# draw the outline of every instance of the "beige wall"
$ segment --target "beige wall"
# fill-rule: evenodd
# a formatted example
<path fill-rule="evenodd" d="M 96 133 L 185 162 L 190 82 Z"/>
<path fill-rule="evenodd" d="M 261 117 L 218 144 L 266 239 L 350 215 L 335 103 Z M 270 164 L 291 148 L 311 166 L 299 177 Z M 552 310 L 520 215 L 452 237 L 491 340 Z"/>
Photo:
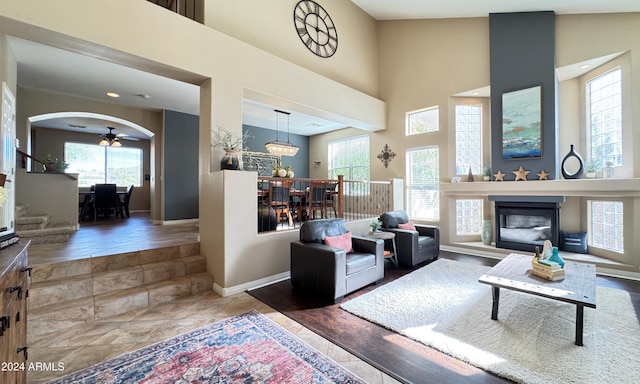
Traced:
<path fill-rule="evenodd" d="M 442 182 L 448 182 L 454 174 L 455 164 L 455 139 L 452 106 L 460 100 L 455 95 L 489 85 L 489 27 L 488 18 L 464 19 L 379 21 L 379 45 L 380 97 L 387 102 L 387 130 L 371 133 L 371 179 L 405 178 L 405 154 L 407 149 L 436 144 L 440 150 L 440 176 Z M 586 145 L 584 137 L 585 125 L 584 110 L 578 101 L 586 78 L 615 65 L 623 65 L 630 80 L 630 88 L 623 90 L 630 96 L 625 107 L 625 127 L 632 127 L 625 137 L 625 154 L 632 158 L 633 168 L 620 176 L 633 177 L 640 173 L 638 162 L 639 152 L 632 149 L 638 147 L 638 124 L 632 118 L 640 115 L 640 38 L 640 14 L 633 14 L 556 16 L 556 51 L 558 67 L 568 65 L 618 52 L 628 52 L 615 61 L 589 73 L 581 78 L 562 82 L 559 86 L 559 154 L 564 157 L 571 143 Z M 407 112 L 433 106 L 440 106 L 440 131 L 407 137 L 404 133 L 404 120 Z M 562 230 L 586 230 L 586 198 L 569 198 L 562 210 Z M 442 243 L 447 246 L 460 239 L 455 237 L 455 213 L 449 203 L 454 200 L 445 196 L 441 200 L 441 219 L 436 223 L 442 227 Z M 626 236 L 626 261 L 636 270 L 640 262 L 639 249 L 636 243 L 640 227 L 633 224 L 633 215 L 629 214 L 625 220 L 625 229 L 632 228 L 630 236 Z M 326 142 L 331 139 L 361 133 L 356 131 L 342 131 L 313 137 L 310 141 L 310 161 L 319 155 L 326 159 Z M 386 169 L 375 157 L 382 149 L 387 143 L 397 155 Z M 485 109 L 485 139 L 491 127 L 488 120 L 490 110 Z M 493 217 L 493 206 L 485 201 L 486 216 Z M 631 212 L 639 205 L 629 198 L 627 206 Z M 487 98 L 464 100 L 488 105 Z M 489 144 L 483 151 L 486 161 L 490 161 Z M 326 175 L 326 168 L 316 171 Z"/>
<path fill-rule="evenodd" d="M 21 142 L 23 151 L 27 151 L 27 143 L 31 141 L 29 127 L 30 127 L 29 118 L 45 114 L 60 112 L 88 112 L 110 116 L 132 122 L 147 129 L 155 134 L 152 144 L 159 143 L 159 139 L 162 135 L 162 113 L 158 111 L 145 110 L 125 107 L 107 103 L 30 89 L 19 88 L 17 99 L 17 132 Z M 160 210 L 158 205 L 151 209 L 151 183 L 160 183 L 160 176 L 152 173 L 153 169 L 150 163 L 150 141 L 145 141 L 145 162 L 143 166 L 144 172 L 152 175 L 151 181 L 145 181 L 140 191 L 136 191 L 136 198 L 132 198 L 131 210 L 151 210 L 153 219 L 160 220 Z M 64 131 L 54 131 L 54 133 L 43 130 L 34 154 L 38 159 L 50 152 L 55 157 L 62 158 L 64 141 L 82 140 L 80 142 L 90 142 L 91 138 L 82 139 L 82 134 L 77 135 Z M 137 146 L 136 142 L 130 141 L 126 144 Z M 161 149 L 156 149 L 157 153 L 161 153 Z M 156 193 L 162 189 L 156 188 Z"/>
<path fill-rule="evenodd" d="M 223 198 L 217 185 L 220 181 L 219 160 L 218 154 L 210 152 L 211 128 L 220 125 L 238 134 L 242 128 L 241 98 L 249 96 L 275 106 L 286 105 L 289 110 L 312 107 L 309 112 L 346 121 L 352 126 L 372 131 L 383 129 L 385 125 L 385 103 L 359 90 L 352 88 L 207 27 L 172 14 L 146 1 L 129 2 L 125 8 L 99 0 L 67 0 L 64 7 L 46 0 L 0 2 L 0 32 L 75 51 L 83 52 L 97 57 L 204 86 L 201 107 L 201 170 L 200 211 L 201 251 L 208 261 L 208 269 L 213 273 L 215 284 L 223 288 L 248 282 L 257 275 L 247 275 L 241 266 L 248 266 L 259 256 L 265 264 L 276 266 L 282 274 L 288 271 L 288 254 L 266 250 L 260 256 L 247 249 L 240 249 L 230 244 L 244 240 L 235 234 L 237 229 L 224 223 L 234 223 L 233 212 L 225 211 L 222 217 L 216 202 Z M 346 50 L 341 46 L 333 61 L 343 60 L 340 55 L 350 55 L 348 44 Z M 224 260 L 218 260 L 221 237 L 224 250 Z M 275 270 L 258 272 L 265 278 L 271 276 Z M 110 20 L 118 20 L 118 28 L 114 29 Z M 363 28 L 371 28 L 371 20 L 366 18 L 368 25 Z M 357 65 L 353 74 L 364 69 Z M 171 26 L 171 33 L 167 35 L 167 26 Z M 324 60 L 321 65 L 331 62 Z"/>
<path fill-rule="evenodd" d="M 64 143 L 69 142 L 93 144 L 97 144 L 99 137 L 95 134 L 80 133 L 69 131 L 65 131 L 42 128 L 32 126 L 34 147 L 33 156 L 38 159 L 44 158 L 47 154 L 51 154 L 55 158 L 64 158 Z M 130 203 L 130 211 L 150 211 L 150 181 L 143 181 L 141 187 L 135 187 Z M 149 154 L 150 140 L 130 141 L 124 141 L 123 146 L 142 149 L 143 153 L 143 174 L 150 174 L 150 159 Z M 123 185 L 118 187 L 127 187 Z"/>
<path fill-rule="evenodd" d="M 17 84 L 17 65 L 14 54 L 9 45 L 6 36 L 0 33 L 0 82 L 6 82 L 9 88 L 14 95 L 16 94 Z"/>
<path fill-rule="evenodd" d="M 328 13 L 336 26 L 338 37 L 338 52 L 329 58 L 320 58 L 308 50 L 301 41 L 295 29 L 293 21 L 293 10 L 299 0 L 280 0 L 276 1 L 252 0 L 235 1 L 219 0 L 206 0 L 205 5 L 205 24 L 231 36 L 322 75 L 372 96 L 378 97 L 378 69 L 376 21 L 350 1 L 338 0 L 326 0 L 319 2 Z"/>

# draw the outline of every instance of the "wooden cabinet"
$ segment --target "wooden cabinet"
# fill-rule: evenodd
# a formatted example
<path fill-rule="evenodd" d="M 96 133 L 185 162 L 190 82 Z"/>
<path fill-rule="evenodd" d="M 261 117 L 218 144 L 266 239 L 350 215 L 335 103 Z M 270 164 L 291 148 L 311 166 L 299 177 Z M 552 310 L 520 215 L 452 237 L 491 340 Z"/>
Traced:
<path fill-rule="evenodd" d="M 7 248 L 0 250 L 0 353 L 0 383 L 15 384 L 26 384 L 26 376 L 28 367 L 27 356 L 27 301 L 30 278 L 30 270 L 28 266 L 28 242 L 21 241 Z"/>

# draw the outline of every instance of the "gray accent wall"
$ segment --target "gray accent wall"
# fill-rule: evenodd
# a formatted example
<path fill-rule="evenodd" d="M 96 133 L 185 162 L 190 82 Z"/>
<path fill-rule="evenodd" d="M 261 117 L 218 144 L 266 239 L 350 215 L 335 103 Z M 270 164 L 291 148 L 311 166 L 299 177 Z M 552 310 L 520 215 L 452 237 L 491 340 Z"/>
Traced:
<path fill-rule="evenodd" d="M 198 159 L 199 153 L 199 116 L 164 110 L 164 143 L 163 147 L 164 157 L 163 183 L 164 187 L 164 221 L 175 220 L 194 219 L 199 217 L 199 177 L 198 170 L 199 164 Z"/>
<path fill-rule="evenodd" d="M 289 165 L 293 167 L 296 178 L 309 178 L 309 137 L 295 134 L 289 134 L 289 141 L 293 144 L 299 147 L 298 153 L 292 157 L 286 156 L 282 157 L 282 166 Z M 274 130 L 248 125 L 243 125 L 243 133 L 249 133 L 250 137 L 244 146 L 250 151 L 267 153 L 265 143 L 276 139 L 276 131 Z M 278 132 L 278 141 L 287 142 L 287 132 Z"/>
<path fill-rule="evenodd" d="M 538 180 L 537 174 L 544 170 L 549 173 L 548 179 L 559 178 L 556 113 L 557 105 L 556 91 L 557 83 L 555 68 L 555 14 L 551 11 L 543 12 L 509 13 L 490 14 L 490 74 L 491 96 L 491 136 L 492 172 L 495 173 L 499 170 L 506 174 L 504 180 L 516 180 L 512 171 L 517 170 L 521 166 L 530 172 L 526 179 Z M 508 92 L 531 87 L 541 85 L 542 121 L 542 156 L 538 158 L 504 160 L 502 154 L 502 94 Z"/>

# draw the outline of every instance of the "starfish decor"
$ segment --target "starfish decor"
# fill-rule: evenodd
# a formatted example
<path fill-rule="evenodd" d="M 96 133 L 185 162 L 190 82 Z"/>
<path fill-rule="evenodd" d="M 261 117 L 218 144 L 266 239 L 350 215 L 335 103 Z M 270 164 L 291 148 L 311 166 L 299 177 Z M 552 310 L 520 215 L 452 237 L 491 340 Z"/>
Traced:
<path fill-rule="evenodd" d="M 524 169 L 523 166 L 520 166 L 518 170 L 512 172 L 516 175 L 515 181 L 522 180 L 526 181 L 527 179 L 527 177 L 526 176 L 531 172 Z"/>
<path fill-rule="evenodd" d="M 550 174 L 543 169 L 540 173 L 537 173 L 538 177 L 539 177 L 538 180 L 548 180 L 548 175 Z"/>
<path fill-rule="evenodd" d="M 385 167 L 386 169 L 387 167 L 390 162 L 396 155 L 389 147 L 386 143 L 382 151 L 377 156 L 377 158 L 381 160 Z"/>

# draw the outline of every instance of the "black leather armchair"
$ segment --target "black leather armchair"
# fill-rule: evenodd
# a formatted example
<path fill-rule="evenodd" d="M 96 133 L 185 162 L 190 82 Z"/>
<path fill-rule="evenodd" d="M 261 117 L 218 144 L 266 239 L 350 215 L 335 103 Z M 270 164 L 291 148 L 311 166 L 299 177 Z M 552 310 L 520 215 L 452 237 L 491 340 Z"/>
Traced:
<path fill-rule="evenodd" d="M 395 233 L 395 238 L 398 256 L 398 264 L 411 267 L 428 260 L 435 261 L 439 256 L 440 234 L 440 230 L 438 226 L 414 224 L 416 231 L 398 228 L 398 224 L 405 224 L 410 222 L 407 212 L 403 210 L 384 212 L 379 218 L 382 223 L 382 230 Z"/>
<path fill-rule="evenodd" d="M 384 276 L 384 240 L 361 237 L 352 235 L 352 244 L 353 252 L 348 253 L 343 249 L 324 244 L 325 237 L 342 235 L 348 232 L 344 218 L 311 220 L 303 223 L 300 229 L 300 240 L 290 244 L 291 257 L 291 282 L 294 288 L 300 288 L 313 291 L 337 303 L 347 294 L 370 284 L 379 282 Z"/>

